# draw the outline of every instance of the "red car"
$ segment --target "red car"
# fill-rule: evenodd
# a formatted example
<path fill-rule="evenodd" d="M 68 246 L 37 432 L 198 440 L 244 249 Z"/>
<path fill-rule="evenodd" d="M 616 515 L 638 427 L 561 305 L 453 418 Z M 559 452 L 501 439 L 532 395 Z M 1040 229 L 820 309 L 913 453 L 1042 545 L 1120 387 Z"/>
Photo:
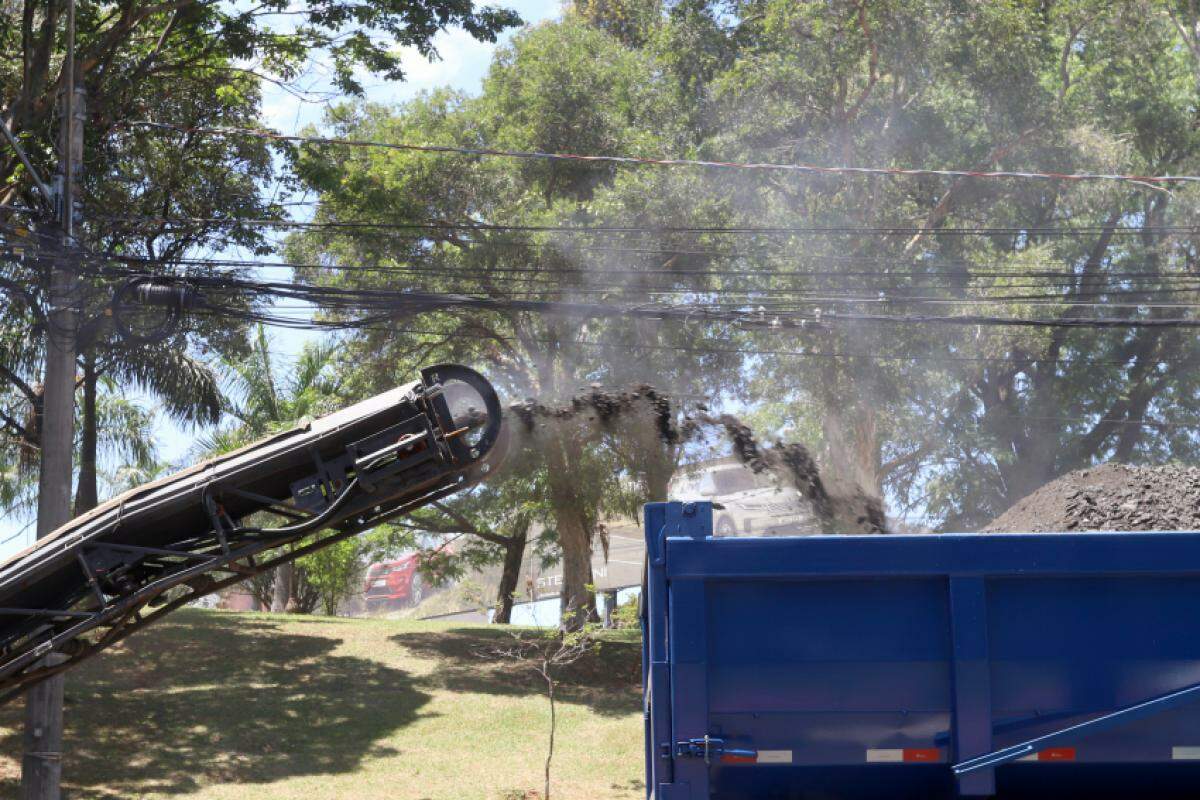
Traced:
<path fill-rule="evenodd" d="M 366 608 L 368 612 L 396 606 L 414 606 L 420 603 L 423 593 L 421 577 L 417 570 L 419 557 L 416 553 L 393 561 L 379 562 L 370 565 L 366 575 L 364 591 Z"/>

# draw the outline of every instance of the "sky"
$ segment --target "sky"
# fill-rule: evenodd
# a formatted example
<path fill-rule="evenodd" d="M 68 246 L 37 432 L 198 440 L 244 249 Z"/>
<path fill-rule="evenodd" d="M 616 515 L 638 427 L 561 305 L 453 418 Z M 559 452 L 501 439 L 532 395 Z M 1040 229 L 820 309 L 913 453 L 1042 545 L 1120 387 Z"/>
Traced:
<path fill-rule="evenodd" d="M 449 87 L 470 94 L 477 94 L 496 49 L 509 41 L 514 32 L 505 33 L 496 44 L 477 41 L 460 28 L 436 35 L 434 42 L 440 58 L 430 62 L 412 48 L 405 48 L 402 55 L 407 79 L 401 83 L 390 83 L 367 77 L 361 78 L 368 101 L 386 104 L 400 104 L 423 92 L 442 87 Z M 321 124 L 327 103 L 306 101 L 277 86 L 264 84 L 262 119 L 267 127 L 283 133 L 293 133 L 306 126 Z M 190 458 L 198 431 L 183 429 L 161 416 L 155 425 L 160 460 L 174 465 Z M 0 560 L 30 545 L 34 539 L 34 528 L 28 516 L 9 515 L 0 519 Z M 561 0 L 485 0 L 479 4 L 501 5 L 514 9 L 527 24 L 535 24 L 561 15 Z M 316 333 L 288 330 L 271 338 L 280 364 L 292 363 L 304 344 L 315 339 Z M 322 64 L 314 63 L 304 79 L 304 88 L 313 93 L 322 93 L 329 89 Z M 153 407 L 152 399 L 144 396 L 139 399 L 148 407 Z"/>

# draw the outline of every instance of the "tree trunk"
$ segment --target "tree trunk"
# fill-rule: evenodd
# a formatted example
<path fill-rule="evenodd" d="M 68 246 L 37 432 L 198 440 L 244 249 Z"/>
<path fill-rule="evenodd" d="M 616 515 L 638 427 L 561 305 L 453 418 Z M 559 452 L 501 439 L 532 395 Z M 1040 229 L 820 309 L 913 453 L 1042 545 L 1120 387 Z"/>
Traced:
<path fill-rule="evenodd" d="M 589 607 L 595 604 L 588 587 L 591 579 L 591 537 L 574 483 L 575 479 L 566 450 L 575 445 L 560 434 L 555 434 L 547 444 L 546 451 L 550 502 L 558 535 L 562 561 L 563 581 L 560 592 L 561 628 L 570 631 L 581 629 L 587 620 Z"/>
<path fill-rule="evenodd" d="M 660 451 L 664 453 L 669 449 L 673 455 L 655 458 L 648 464 L 645 471 L 644 480 L 646 496 L 646 502 L 664 502 L 668 500 L 669 486 L 671 480 L 677 467 L 677 459 L 673 454 L 676 449 L 663 446 Z"/>
<path fill-rule="evenodd" d="M 545 800 L 550 800 L 551 794 L 551 767 L 554 754 L 556 726 L 556 711 L 555 682 L 548 666 L 543 666 L 542 673 L 546 680 L 550 710 L 550 725 L 547 756 L 544 767 L 544 794 Z"/>
<path fill-rule="evenodd" d="M 589 616 L 589 610 L 595 603 L 588 587 L 591 580 L 591 560 L 592 552 L 590 538 L 582 516 L 573 505 L 554 503 L 555 520 L 562 557 L 563 582 L 560 592 L 561 626 L 564 630 L 573 631 L 583 628 Z"/>
<path fill-rule="evenodd" d="M 78 516 L 96 506 L 98 502 L 97 473 L 97 448 L 98 444 L 97 411 L 97 391 L 98 377 L 96 372 L 94 355 L 90 352 L 85 355 L 83 363 L 83 393 L 81 413 L 81 443 L 79 459 L 79 472 L 74 507 L 74 515 Z"/>
<path fill-rule="evenodd" d="M 519 575 L 527 545 L 528 523 L 509 537 L 505 548 L 505 554 L 498 592 L 496 611 L 492 622 L 500 624 L 509 624 L 514 603 L 514 597 L 518 587 Z"/>
<path fill-rule="evenodd" d="M 871 496 L 881 497 L 880 451 L 877 434 L 874 409 L 860 403 L 848 408 L 844 402 L 827 404 L 822 419 L 823 434 L 828 456 L 827 466 L 823 473 L 825 479 L 841 484 L 845 489 L 858 488 Z"/>
<path fill-rule="evenodd" d="M 593 565 L 589 557 L 587 568 L 587 579 L 585 585 L 593 588 L 587 592 L 587 598 L 586 605 L 583 607 L 586 613 L 586 617 L 585 621 L 588 623 L 599 624 L 601 620 L 596 599 L 596 595 L 594 590 L 596 583 Z M 607 554 L 605 558 L 607 563 Z"/>
<path fill-rule="evenodd" d="M 272 601 L 270 610 L 275 613 L 282 613 L 288 611 L 288 605 L 292 595 L 292 582 L 294 570 L 294 562 L 288 562 L 277 567 L 275 571 Z"/>
<path fill-rule="evenodd" d="M 681 448 L 675 444 L 669 444 L 662 439 L 655 419 L 650 415 L 639 421 L 639 427 L 628 435 L 629 445 L 629 453 L 625 466 L 639 478 L 645 493 L 644 502 L 663 502 L 667 500 L 669 484 L 678 466 L 679 456 Z"/>

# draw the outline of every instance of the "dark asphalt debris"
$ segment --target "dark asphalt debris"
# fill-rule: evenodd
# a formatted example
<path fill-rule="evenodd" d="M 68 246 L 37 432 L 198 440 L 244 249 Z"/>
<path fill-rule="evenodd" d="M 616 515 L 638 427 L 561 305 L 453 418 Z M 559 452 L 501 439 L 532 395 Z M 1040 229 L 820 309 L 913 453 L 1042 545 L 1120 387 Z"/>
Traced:
<path fill-rule="evenodd" d="M 804 444 L 776 442 L 773 447 L 762 447 L 753 429 L 731 414 L 711 415 L 703 404 L 698 404 L 676 425 L 674 405 L 668 395 L 645 383 L 623 390 L 609 390 L 598 384 L 593 384 L 561 405 L 551 406 L 531 398 L 512 405 L 511 410 L 528 432 L 536 431 L 539 422 L 583 418 L 608 429 L 636 413 L 649 411 L 659 439 L 666 445 L 695 440 L 715 428 L 730 442 L 735 458 L 755 473 L 769 472 L 794 487 L 810 504 L 825 533 L 888 533 L 887 524 L 881 501 L 856 487 L 849 491 L 831 490 L 822 478 L 818 465 Z"/>
<path fill-rule="evenodd" d="M 984 532 L 1126 531 L 1200 530 L 1200 468 L 1179 465 L 1141 466 L 1106 464 L 1097 467 L 1072 472 L 1043 486 L 1024 498 L 985 528 Z"/>

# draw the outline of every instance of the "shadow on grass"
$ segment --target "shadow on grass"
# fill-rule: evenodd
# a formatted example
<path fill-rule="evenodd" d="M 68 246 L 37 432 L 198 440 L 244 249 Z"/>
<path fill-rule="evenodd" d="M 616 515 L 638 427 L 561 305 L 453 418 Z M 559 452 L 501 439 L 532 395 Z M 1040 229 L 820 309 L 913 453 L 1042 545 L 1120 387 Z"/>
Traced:
<path fill-rule="evenodd" d="M 294 776 L 353 772 L 364 759 L 396 752 L 375 743 L 415 720 L 430 696 L 416 689 L 408 673 L 361 658 L 331 655 L 339 639 L 278 632 L 283 623 L 183 612 L 131 638 L 131 646 L 115 650 L 70 672 L 66 689 L 67 717 L 65 782 L 71 786 L 68 798 L 135 797 L 148 792 L 183 794 L 211 782 L 254 784 Z M 20 732 L 0 739 L 4 753 L 20 753 Z M 20 720 L 21 702 L 3 709 L 4 723 Z"/>
<path fill-rule="evenodd" d="M 423 685 L 455 691 L 511 695 L 545 694 L 546 683 L 529 665 L 507 658 L 499 652 L 514 644 L 509 628 L 457 628 L 444 631 L 403 633 L 390 637 L 392 641 L 421 657 L 434 658 L 440 662 L 438 670 L 431 675 L 420 679 Z M 601 641 L 596 649 L 574 664 L 561 668 L 557 694 L 558 701 L 586 705 L 595 712 L 607 716 L 621 716 L 641 710 L 641 650 L 639 644 L 622 641 Z M 522 636 L 540 635 L 531 631 L 523 631 Z"/>

